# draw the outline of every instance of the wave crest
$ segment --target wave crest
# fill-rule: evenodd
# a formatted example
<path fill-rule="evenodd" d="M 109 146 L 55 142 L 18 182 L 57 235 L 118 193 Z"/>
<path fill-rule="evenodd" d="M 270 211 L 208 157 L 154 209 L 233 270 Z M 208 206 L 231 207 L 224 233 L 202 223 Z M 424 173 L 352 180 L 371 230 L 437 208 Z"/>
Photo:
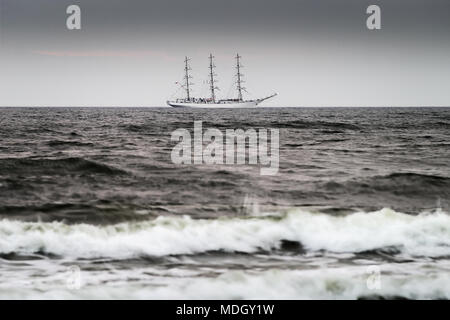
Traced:
<path fill-rule="evenodd" d="M 21 175 L 34 173 L 35 174 L 39 174 L 58 175 L 77 172 L 81 173 L 108 174 L 123 174 L 125 171 L 105 164 L 82 158 L 73 157 L 71 158 L 54 159 L 38 158 L 14 158 L 0 159 L 0 169 L 4 170 L 10 174 L 16 173 Z"/>
<path fill-rule="evenodd" d="M 6 220 L 0 220 L 0 254 L 12 253 L 27 254 L 41 252 L 47 254 L 80 258 L 108 257 L 122 259 L 143 256 L 159 256 L 185 254 L 195 254 L 212 251 L 239 252 L 251 253 L 263 250 L 268 251 L 281 248 L 286 241 L 302 243 L 298 251 L 320 251 L 358 253 L 388 247 L 396 247 L 402 253 L 414 256 L 441 257 L 450 256 L 450 215 L 443 212 L 413 216 L 387 209 L 369 213 L 359 212 L 344 216 L 332 216 L 321 213 L 313 213 L 298 208 L 279 216 L 272 216 L 217 219 L 193 219 L 187 216 L 181 217 L 159 217 L 150 221 L 127 223 L 105 226 L 98 226 L 82 224 L 68 225 L 58 222 L 47 223 L 41 222 L 25 222 Z"/>

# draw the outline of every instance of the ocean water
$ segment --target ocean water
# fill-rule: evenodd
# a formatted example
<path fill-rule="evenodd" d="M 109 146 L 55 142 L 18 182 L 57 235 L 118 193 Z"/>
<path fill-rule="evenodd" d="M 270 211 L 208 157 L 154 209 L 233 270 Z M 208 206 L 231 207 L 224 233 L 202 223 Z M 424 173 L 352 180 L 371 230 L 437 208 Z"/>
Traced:
<path fill-rule="evenodd" d="M 196 110 L 161 108 L 0 108 L 0 298 L 93 299 L 345 299 L 383 298 L 450 299 L 450 108 L 271 108 L 231 110 Z M 280 131 L 280 162 L 278 175 L 262 176 L 258 165 L 175 165 L 170 156 L 175 143 L 171 141 L 171 133 L 180 127 L 192 131 L 195 120 L 203 120 L 203 128 L 231 129 L 274 128 Z"/>

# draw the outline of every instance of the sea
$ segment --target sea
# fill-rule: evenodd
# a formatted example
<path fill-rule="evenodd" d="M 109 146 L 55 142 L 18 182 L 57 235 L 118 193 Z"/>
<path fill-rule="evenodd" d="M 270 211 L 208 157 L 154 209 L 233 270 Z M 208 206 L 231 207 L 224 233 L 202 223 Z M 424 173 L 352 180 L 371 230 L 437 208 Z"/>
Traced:
<path fill-rule="evenodd" d="M 162 108 L 0 108 L 0 299 L 450 299 L 450 108 L 276 108 L 203 110 Z M 175 164 L 170 157 L 176 143 L 171 137 L 176 129 L 193 130 L 194 121 L 202 121 L 203 128 L 213 128 L 224 132 L 228 129 L 279 129 L 279 169 L 275 175 L 261 175 L 260 164 Z"/>

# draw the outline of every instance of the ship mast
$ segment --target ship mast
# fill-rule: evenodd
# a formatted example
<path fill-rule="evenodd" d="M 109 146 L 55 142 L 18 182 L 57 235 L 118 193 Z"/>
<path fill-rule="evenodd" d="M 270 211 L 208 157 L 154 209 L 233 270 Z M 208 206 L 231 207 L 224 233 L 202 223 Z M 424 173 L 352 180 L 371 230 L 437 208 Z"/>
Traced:
<path fill-rule="evenodd" d="M 190 83 L 190 79 L 193 77 L 189 75 L 189 72 L 191 69 L 188 63 L 190 59 L 188 59 L 187 55 L 185 58 L 185 87 L 187 98 L 188 101 L 190 101 L 190 85 L 193 83 Z"/>
<path fill-rule="evenodd" d="M 215 89 L 219 89 L 215 86 L 216 79 L 215 81 L 214 76 L 216 75 L 214 72 L 215 64 L 214 66 L 213 60 L 214 56 L 211 54 L 210 53 L 209 60 L 210 78 L 210 82 L 211 98 L 213 103 L 215 103 L 216 99 L 215 93 Z"/>
<path fill-rule="evenodd" d="M 245 92 L 245 88 L 241 86 L 244 81 L 242 79 L 243 75 L 241 72 L 241 68 L 243 67 L 240 61 L 241 56 L 238 54 L 237 53 L 236 57 L 237 81 L 238 99 L 239 101 L 243 101 L 242 93 L 243 89 Z"/>

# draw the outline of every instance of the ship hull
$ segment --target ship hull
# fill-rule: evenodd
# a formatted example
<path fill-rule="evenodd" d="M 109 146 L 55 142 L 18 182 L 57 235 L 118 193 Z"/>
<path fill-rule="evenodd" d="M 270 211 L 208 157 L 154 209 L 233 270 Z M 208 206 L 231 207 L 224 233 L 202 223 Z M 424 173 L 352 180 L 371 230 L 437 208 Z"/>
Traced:
<path fill-rule="evenodd" d="M 258 101 L 250 101 L 222 103 L 199 103 L 179 102 L 168 101 L 167 104 L 172 107 L 179 108 L 252 108 L 257 107 L 258 103 Z"/>

